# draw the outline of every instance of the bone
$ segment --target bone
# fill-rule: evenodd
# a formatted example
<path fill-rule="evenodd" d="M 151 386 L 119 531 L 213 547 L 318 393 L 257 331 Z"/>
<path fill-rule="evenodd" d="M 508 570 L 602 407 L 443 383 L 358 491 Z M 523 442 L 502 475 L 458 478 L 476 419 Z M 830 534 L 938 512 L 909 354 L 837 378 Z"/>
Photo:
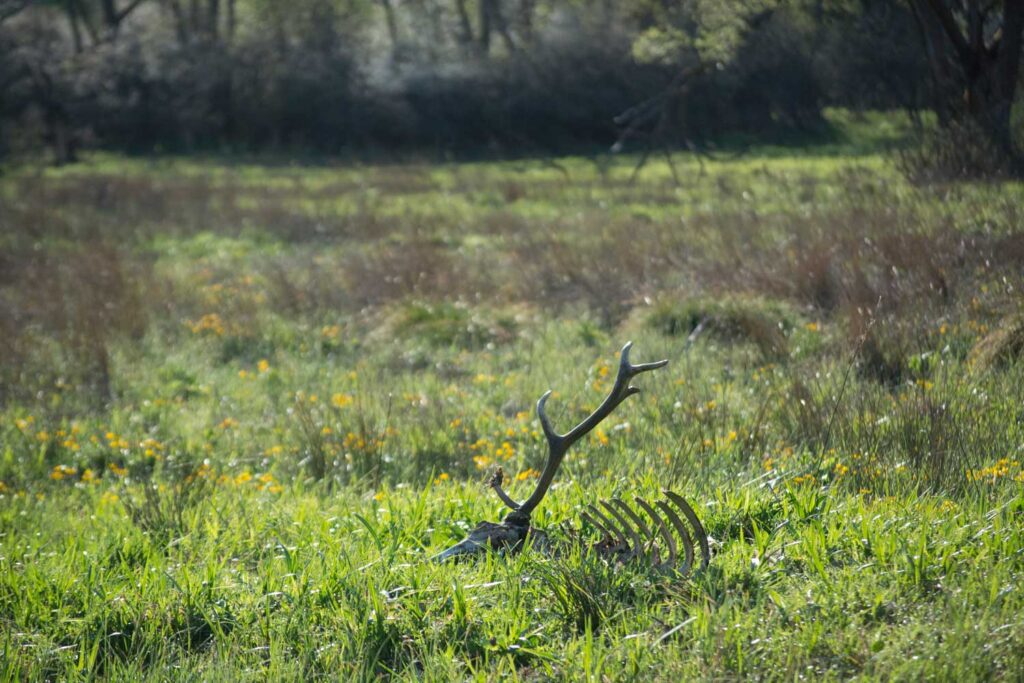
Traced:
<path fill-rule="evenodd" d="M 663 494 L 677 505 L 682 511 L 691 525 L 695 533 L 702 552 L 702 561 L 701 568 L 706 569 L 710 561 L 710 552 L 708 538 L 705 530 L 699 519 L 693 509 L 682 497 L 675 493 L 667 490 L 663 490 Z"/>
<path fill-rule="evenodd" d="M 665 501 L 660 500 L 655 503 L 665 514 L 681 538 L 684 549 L 684 563 L 680 569 L 681 574 L 687 574 L 692 566 L 694 557 L 693 546 L 690 535 L 681 519 L 678 515 Z"/>
<path fill-rule="evenodd" d="M 665 542 L 669 555 L 667 562 L 669 564 L 674 565 L 678 554 L 677 550 L 677 546 L 674 538 L 669 530 L 668 525 L 665 521 L 647 501 L 637 496 L 635 499 L 637 503 L 652 519 L 656 521 L 660 533 Z"/>
<path fill-rule="evenodd" d="M 617 509 L 610 503 L 606 500 L 601 500 L 600 503 L 616 520 L 631 538 L 632 542 L 628 556 L 632 556 L 642 552 L 644 543 L 637 531 Z"/>

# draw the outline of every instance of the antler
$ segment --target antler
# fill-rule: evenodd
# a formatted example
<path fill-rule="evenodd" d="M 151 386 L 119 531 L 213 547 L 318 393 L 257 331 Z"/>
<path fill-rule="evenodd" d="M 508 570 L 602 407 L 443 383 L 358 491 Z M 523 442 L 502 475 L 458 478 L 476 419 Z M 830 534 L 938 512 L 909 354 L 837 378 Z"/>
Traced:
<path fill-rule="evenodd" d="M 553 391 L 547 391 L 537 402 L 537 413 L 549 446 L 548 459 L 535 490 L 524 503 L 518 504 L 501 489 L 503 476 L 500 472 L 491 478 L 490 485 L 505 504 L 513 510 L 509 517 L 528 520 L 532 512 L 544 497 L 569 448 L 611 414 L 618 405 L 630 396 L 639 393 L 640 389 L 628 383 L 637 374 L 666 366 L 669 360 L 634 365 L 629 362 L 629 353 L 633 342 L 627 342 L 621 350 L 619 367 L 615 382 L 609 394 L 594 412 L 565 434 L 558 434 L 553 428 L 545 412 L 545 404 Z"/>

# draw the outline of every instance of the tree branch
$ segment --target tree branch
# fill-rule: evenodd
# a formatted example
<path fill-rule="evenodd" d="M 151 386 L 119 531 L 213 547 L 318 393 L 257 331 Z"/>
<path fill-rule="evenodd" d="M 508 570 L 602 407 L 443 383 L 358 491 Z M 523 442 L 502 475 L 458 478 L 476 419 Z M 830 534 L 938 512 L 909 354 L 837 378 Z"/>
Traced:
<path fill-rule="evenodd" d="M 953 44 L 961 60 L 965 65 L 972 60 L 972 52 L 967 40 L 961 32 L 956 20 L 948 6 L 941 0 L 925 0 L 938 20 L 944 31 Z M 1010 4 L 1014 4 L 1014 0 L 1010 0 Z"/>

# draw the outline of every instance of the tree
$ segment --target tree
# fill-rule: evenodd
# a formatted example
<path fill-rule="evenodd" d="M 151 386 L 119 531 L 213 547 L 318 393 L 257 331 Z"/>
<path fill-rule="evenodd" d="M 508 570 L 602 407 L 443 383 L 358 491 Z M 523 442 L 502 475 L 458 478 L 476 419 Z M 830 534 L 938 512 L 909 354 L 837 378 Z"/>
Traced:
<path fill-rule="evenodd" d="M 1024 3 L 1020 0 L 909 0 L 919 27 L 935 85 L 939 121 L 946 127 L 968 125 L 984 139 L 979 142 L 994 149 L 1019 171 L 1023 162 L 1014 144 L 1011 126 L 1011 112 L 1018 85 L 1024 20 Z"/>

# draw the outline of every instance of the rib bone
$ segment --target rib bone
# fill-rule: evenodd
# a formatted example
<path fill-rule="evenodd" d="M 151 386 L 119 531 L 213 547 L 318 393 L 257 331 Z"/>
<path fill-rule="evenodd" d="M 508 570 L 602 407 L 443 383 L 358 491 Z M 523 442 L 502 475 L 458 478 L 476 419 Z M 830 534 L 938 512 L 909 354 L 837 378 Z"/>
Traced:
<path fill-rule="evenodd" d="M 601 500 L 600 504 L 611 516 L 605 515 L 595 505 L 591 505 L 580 515 L 603 534 L 602 540 L 592 546 L 595 551 L 618 562 L 625 562 L 642 557 L 652 565 L 661 569 L 673 569 L 683 576 L 688 575 L 694 567 L 694 537 L 701 550 L 700 570 L 706 569 L 710 558 L 707 534 L 693 509 L 680 495 L 664 490 L 665 499 L 656 501 L 653 506 L 641 497 L 635 497 L 637 510 L 621 499 Z M 683 563 L 678 566 L 678 541 L 683 545 Z M 648 525 L 645 516 L 653 523 Z"/>

